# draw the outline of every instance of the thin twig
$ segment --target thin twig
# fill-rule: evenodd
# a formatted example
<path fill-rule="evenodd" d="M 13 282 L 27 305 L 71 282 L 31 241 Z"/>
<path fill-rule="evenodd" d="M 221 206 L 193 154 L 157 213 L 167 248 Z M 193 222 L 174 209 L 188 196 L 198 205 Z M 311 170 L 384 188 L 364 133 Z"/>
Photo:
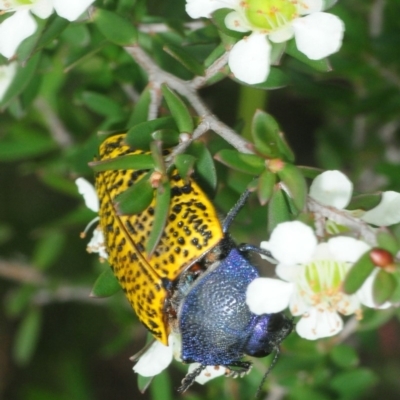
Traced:
<path fill-rule="evenodd" d="M 42 98 L 38 98 L 35 102 L 35 106 L 40 113 L 50 132 L 52 136 L 55 141 L 60 147 L 64 149 L 70 147 L 73 143 L 72 136 L 61 121 L 58 116 L 46 101 Z"/>
<path fill-rule="evenodd" d="M 171 88 L 187 99 L 190 104 L 203 121 L 209 124 L 209 128 L 222 137 L 226 141 L 239 151 L 243 153 L 252 153 L 249 147 L 249 143 L 241 137 L 232 129 L 219 120 L 208 108 L 198 94 L 195 86 L 192 86 L 191 82 L 185 81 L 163 70 L 146 54 L 144 50 L 137 46 L 124 48 L 147 73 L 149 77 L 149 81 L 153 84 L 160 84 L 165 83 Z"/>
<path fill-rule="evenodd" d="M 376 234 L 375 230 L 366 223 L 358 218 L 351 216 L 348 211 L 344 210 L 340 210 L 333 207 L 323 205 L 317 201 L 310 197 L 308 197 L 307 204 L 309 211 L 310 211 L 316 214 L 316 219 L 319 215 L 349 228 L 353 231 L 357 233 L 368 243 L 373 247 L 377 245 Z"/>

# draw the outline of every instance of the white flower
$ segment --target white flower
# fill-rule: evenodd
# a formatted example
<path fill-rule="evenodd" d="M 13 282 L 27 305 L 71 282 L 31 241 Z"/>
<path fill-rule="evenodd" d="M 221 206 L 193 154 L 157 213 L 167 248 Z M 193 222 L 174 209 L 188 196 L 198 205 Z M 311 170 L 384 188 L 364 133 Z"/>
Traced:
<path fill-rule="evenodd" d="M 97 213 L 99 210 L 99 201 L 96 190 L 92 184 L 83 178 L 78 178 L 75 182 L 77 186 L 79 192 L 84 198 L 86 206 L 91 210 Z M 93 230 L 93 235 L 87 246 L 87 251 L 90 253 L 98 253 L 101 259 L 108 260 L 108 254 L 106 250 L 104 235 L 100 225 L 99 225 Z M 81 236 L 84 237 L 91 226 L 99 220 L 99 217 L 96 217 L 88 224 L 85 230 Z"/>
<path fill-rule="evenodd" d="M 208 382 L 208 381 L 220 376 L 225 375 L 225 374 L 227 370 L 225 367 L 221 366 L 207 366 L 206 368 L 201 371 L 201 372 L 195 379 L 196 382 L 203 385 Z M 188 370 L 188 374 L 192 373 L 196 368 L 200 367 L 201 364 L 197 363 L 192 363 L 191 365 L 190 363 Z"/>
<path fill-rule="evenodd" d="M 256 314 L 273 313 L 280 312 L 288 306 L 293 316 L 302 316 L 295 329 L 301 337 L 311 340 L 335 335 L 342 329 L 343 323 L 339 314 L 346 315 L 354 314 L 361 319 L 361 304 L 376 308 L 385 308 L 391 305 L 387 303 L 379 307 L 374 304 L 372 290 L 373 281 L 378 270 L 377 267 L 355 295 L 348 295 L 342 292 L 341 287 L 347 273 L 353 264 L 370 248 L 365 242 L 349 237 L 341 236 L 329 239 L 326 243 L 318 243 L 313 231 L 310 227 L 298 221 L 280 223 L 273 231 L 269 242 L 262 242 L 261 247 L 271 252 L 274 257 L 278 262 L 276 273 L 280 279 L 258 278 L 248 285 L 246 301 L 252 311 Z"/>
<path fill-rule="evenodd" d="M 240 32 L 250 32 L 249 36 L 244 38 L 234 45 L 230 53 L 228 63 L 233 74 L 239 79 L 249 84 L 255 84 L 265 81 L 269 73 L 271 60 L 271 47 L 270 42 L 279 43 L 285 42 L 294 37 L 299 51 L 306 55 L 309 59 L 318 60 L 326 57 L 338 51 L 341 47 L 344 30 L 344 24 L 337 16 L 323 12 L 324 0 L 220 0 L 186 0 L 186 11 L 192 18 L 209 17 L 216 10 L 223 8 L 234 9 L 225 17 L 225 24 L 229 29 Z"/>
<path fill-rule="evenodd" d="M 339 171 L 334 170 L 332 171 L 326 171 L 317 176 L 313 181 L 310 187 L 310 196 L 322 204 L 340 209 L 344 209 L 350 202 L 353 190 L 353 186 L 349 179 L 344 174 Z M 368 223 L 379 226 L 389 226 L 400 222 L 400 193 L 392 191 L 382 192 L 382 197 L 381 201 L 377 206 L 370 210 L 365 212 L 360 210 L 356 212 L 357 216 Z"/>
<path fill-rule="evenodd" d="M 17 65 L 16 63 L 11 63 L 9 64 L 0 66 L 0 101 L 2 100 L 9 87 L 11 84 L 16 73 Z"/>
<path fill-rule="evenodd" d="M 70 21 L 76 20 L 95 0 L 0 0 L 0 12 L 13 12 L 15 13 L 0 24 L 0 54 L 10 59 L 15 53 L 18 47 L 22 41 L 33 34 L 37 28 L 37 24 L 31 13 L 42 19 L 48 18 L 55 10 L 58 15 Z"/>

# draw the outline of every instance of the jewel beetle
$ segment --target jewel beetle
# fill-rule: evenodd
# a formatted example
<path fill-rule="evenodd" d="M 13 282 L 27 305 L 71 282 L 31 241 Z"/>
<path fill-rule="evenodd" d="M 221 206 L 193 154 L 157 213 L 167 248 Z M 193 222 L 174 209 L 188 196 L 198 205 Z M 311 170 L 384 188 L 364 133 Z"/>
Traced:
<path fill-rule="evenodd" d="M 146 240 L 154 221 L 155 199 L 144 212 L 132 215 L 120 215 L 115 205 L 116 197 L 145 177 L 146 170 L 119 170 L 96 172 L 96 187 L 100 201 L 99 217 L 111 266 L 139 319 L 158 340 L 167 345 L 170 332 L 180 337 L 182 345 L 180 358 L 186 363 L 200 363 L 199 367 L 185 377 L 178 391 L 183 392 L 191 385 L 205 367 L 218 365 L 226 367 L 230 376 L 242 376 L 250 370 L 251 362 L 242 361 L 243 356 L 263 357 L 271 353 L 292 330 L 294 324 L 282 313 L 258 315 L 252 314 L 246 303 L 246 290 L 249 283 L 260 275 L 248 259 L 248 252 L 266 253 L 261 249 L 250 245 L 236 245 L 229 235 L 228 228 L 248 197 L 247 191 L 227 216 L 222 224 L 212 203 L 196 182 L 191 178 L 185 182 L 174 169 L 170 174 L 171 186 L 171 201 L 167 221 L 156 249 L 150 258 L 146 252 Z M 125 134 L 117 134 L 106 139 L 100 146 L 100 162 L 130 154 L 145 154 L 145 151 L 132 149 L 124 143 Z"/>

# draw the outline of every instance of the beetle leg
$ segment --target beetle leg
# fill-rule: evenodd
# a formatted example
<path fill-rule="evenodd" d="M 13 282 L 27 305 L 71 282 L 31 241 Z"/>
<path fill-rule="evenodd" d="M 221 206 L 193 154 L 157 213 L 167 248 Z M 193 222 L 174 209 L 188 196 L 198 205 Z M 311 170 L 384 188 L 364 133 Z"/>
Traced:
<path fill-rule="evenodd" d="M 184 392 L 194 383 L 195 379 L 206 367 L 206 365 L 201 365 L 192 372 L 186 375 L 184 379 L 183 378 L 181 386 L 176 390 L 180 393 Z"/>

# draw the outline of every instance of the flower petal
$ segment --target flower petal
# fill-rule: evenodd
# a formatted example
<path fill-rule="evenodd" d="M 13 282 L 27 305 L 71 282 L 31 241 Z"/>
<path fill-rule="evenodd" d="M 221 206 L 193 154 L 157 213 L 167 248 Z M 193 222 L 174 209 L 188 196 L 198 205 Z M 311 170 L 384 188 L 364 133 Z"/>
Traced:
<path fill-rule="evenodd" d="M 203 17 L 210 18 L 211 14 L 215 11 L 222 8 L 234 8 L 238 4 L 238 0 L 186 0 L 186 11 L 189 16 L 194 19 Z"/>
<path fill-rule="evenodd" d="M 37 1 L 32 5 L 31 12 L 43 19 L 45 19 L 49 17 L 53 12 L 53 0 L 40 0 L 38 1 Z"/>
<path fill-rule="evenodd" d="M 67 0 L 69 1 L 61 0 L 53 0 L 55 9 L 58 15 L 70 21 L 75 21 L 92 3 L 96 0 Z"/>
<path fill-rule="evenodd" d="M 222 366 L 208 366 L 196 377 L 195 381 L 200 384 L 202 384 L 202 385 L 206 383 L 210 380 L 220 376 L 224 375 L 226 371 L 226 368 Z M 191 365 L 190 363 L 188 370 L 188 374 L 192 373 L 196 368 L 200 367 L 201 363 L 192 363 Z"/>
<path fill-rule="evenodd" d="M 262 82 L 266 80 L 270 70 L 270 58 L 271 46 L 267 40 L 265 34 L 252 33 L 251 35 L 242 39 L 234 45 L 229 55 L 229 59 L 228 63 L 231 70 L 237 79 L 249 84 L 254 84 Z"/>
<path fill-rule="evenodd" d="M 400 222 L 400 193 L 392 191 L 387 191 L 382 194 L 382 198 L 380 203 L 374 208 L 366 212 L 362 215 L 361 219 L 368 223 L 373 224 L 379 226 L 387 226 L 398 223 Z"/>
<path fill-rule="evenodd" d="M 246 293 L 246 302 L 249 307 L 251 312 L 258 315 L 264 314 L 277 313 L 287 308 L 291 296 L 294 288 L 293 284 L 276 279 L 266 278 L 256 278 L 248 285 Z"/>
<path fill-rule="evenodd" d="M 341 331 L 343 327 L 343 322 L 340 316 L 335 312 L 324 310 L 319 310 L 313 307 L 308 313 L 304 315 L 296 325 L 296 330 L 299 335 L 304 338 L 310 340 L 314 340 L 325 337 L 329 337 L 334 335 Z"/>
<path fill-rule="evenodd" d="M 0 101 L 2 100 L 9 87 L 11 84 L 16 73 L 17 68 L 17 64 L 18 63 L 14 62 L 7 65 L 4 65 L 0 66 Z"/>
<path fill-rule="evenodd" d="M 353 189 L 353 184 L 344 174 L 336 170 L 329 171 L 326 171 L 317 176 L 313 181 L 310 187 L 310 196 L 322 204 L 335 207 L 335 208 L 342 209 L 346 207 L 350 201 Z"/>
<path fill-rule="evenodd" d="M 385 309 L 391 306 L 391 302 L 386 302 L 379 306 L 377 306 L 374 300 L 373 295 L 373 286 L 375 278 L 379 271 L 379 269 L 375 268 L 370 275 L 363 284 L 361 288 L 357 291 L 357 295 L 361 303 L 366 306 L 370 308 L 379 309 Z"/>
<path fill-rule="evenodd" d="M 327 243 L 332 254 L 337 260 L 354 263 L 366 252 L 371 248 L 367 243 L 350 237 L 339 236 L 334 238 L 329 239 Z"/>
<path fill-rule="evenodd" d="M 99 253 L 100 258 L 107 260 L 108 258 L 108 254 L 106 250 L 105 243 L 104 235 L 100 225 L 94 229 L 92 238 L 91 239 L 87 246 L 87 252 L 90 253 Z"/>
<path fill-rule="evenodd" d="M 0 24 L 0 54 L 7 58 L 11 58 L 15 53 L 18 47 L 22 41 L 33 34 L 36 30 L 37 26 L 36 22 L 28 10 L 23 9 L 18 11 Z"/>
<path fill-rule="evenodd" d="M 291 24 L 287 24 L 287 25 L 269 34 L 268 37 L 269 40 L 275 43 L 281 43 L 285 42 L 289 40 L 293 37 L 294 33 L 293 28 Z"/>
<path fill-rule="evenodd" d="M 224 21 L 227 28 L 238 32 L 247 32 L 251 30 L 251 28 L 247 23 L 242 14 L 237 12 L 238 11 L 233 11 L 226 15 L 225 20 L 226 21 Z"/>
<path fill-rule="evenodd" d="M 292 25 L 294 29 L 296 43 L 298 50 L 305 54 L 310 60 L 318 60 L 328 56 L 338 51 L 342 45 L 342 41 L 345 28 L 343 21 L 338 17 L 329 13 L 317 12 L 307 16 L 293 20 Z"/>
<path fill-rule="evenodd" d="M 299 2 L 298 3 L 299 13 L 302 15 L 310 14 L 321 11 L 324 9 L 324 1 L 322 0 L 303 0 Z"/>
<path fill-rule="evenodd" d="M 85 179 L 83 178 L 79 178 L 75 180 L 75 184 L 77 185 L 78 189 L 78 191 L 84 198 L 85 203 L 88 208 L 93 211 L 98 212 L 99 210 L 99 201 L 96 190 L 95 189 L 93 185 Z"/>
<path fill-rule="evenodd" d="M 140 358 L 133 368 L 134 371 L 140 375 L 145 377 L 149 377 L 154 376 L 160 373 L 169 366 L 173 358 L 173 354 L 172 347 L 163 345 L 160 341 L 155 341 L 150 347 Z"/>
<path fill-rule="evenodd" d="M 289 265 L 308 262 L 311 258 L 317 245 L 317 240 L 313 231 L 310 227 L 303 223 L 298 221 L 280 223 L 273 231 L 271 235 L 270 240 L 264 248 L 272 252 L 273 257 L 283 264 Z"/>

